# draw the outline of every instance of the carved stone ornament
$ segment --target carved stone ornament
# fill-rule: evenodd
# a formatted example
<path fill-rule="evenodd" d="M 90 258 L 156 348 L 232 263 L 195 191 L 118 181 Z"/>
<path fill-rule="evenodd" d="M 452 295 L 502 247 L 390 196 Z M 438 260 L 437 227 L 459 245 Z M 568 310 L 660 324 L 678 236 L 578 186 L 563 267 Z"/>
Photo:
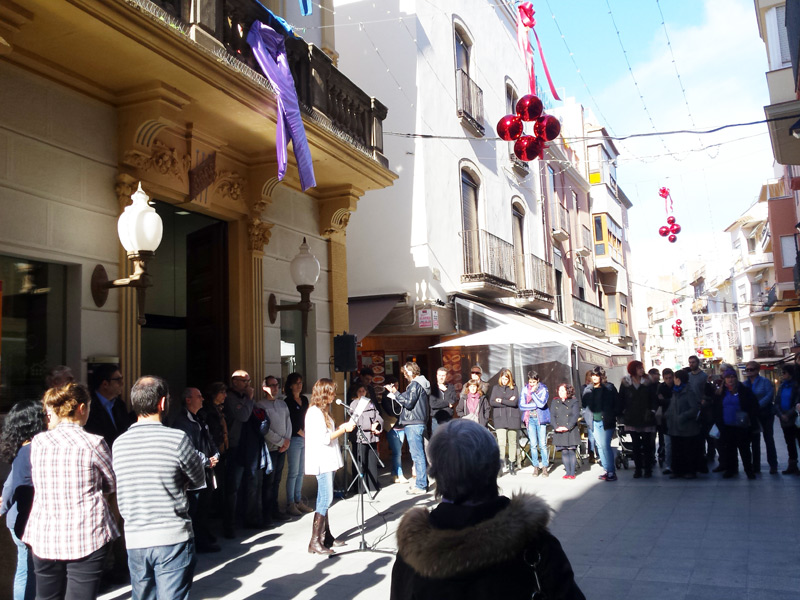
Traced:
<path fill-rule="evenodd" d="M 248 231 L 250 242 L 250 246 L 253 251 L 263 251 L 264 246 L 268 244 L 271 236 L 271 230 L 274 224 L 264 222 L 259 219 L 249 218 Z"/>
<path fill-rule="evenodd" d="M 138 179 L 126 174 L 118 174 L 116 179 L 115 190 L 118 199 L 118 203 L 121 211 L 132 202 L 131 197 L 136 190 L 137 189 Z"/>
<path fill-rule="evenodd" d="M 223 197 L 238 203 L 244 200 L 244 194 L 246 186 L 246 179 L 237 173 L 230 171 L 222 171 L 217 173 L 215 191 Z"/>
<path fill-rule="evenodd" d="M 185 154 L 181 156 L 175 148 L 171 148 L 159 140 L 155 140 L 152 145 L 150 154 L 136 150 L 127 151 L 124 155 L 123 159 L 125 163 L 133 166 L 143 171 L 154 170 L 163 175 L 171 175 L 184 182 L 184 174 L 188 172 L 191 162 L 189 155 Z"/>
<path fill-rule="evenodd" d="M 330 224 L 323 232 L 323 236 L 327 238 L 338 235 L 345 235 L 347 226 L 351 215 L 351 211 L 343 208 L 335 211 L 331 217 Z"/>

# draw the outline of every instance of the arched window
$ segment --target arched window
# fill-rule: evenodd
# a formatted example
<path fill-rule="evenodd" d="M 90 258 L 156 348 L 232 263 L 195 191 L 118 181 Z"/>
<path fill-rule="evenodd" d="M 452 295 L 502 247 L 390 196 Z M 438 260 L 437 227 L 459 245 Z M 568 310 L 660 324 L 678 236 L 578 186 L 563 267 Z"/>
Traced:
<path fill-rule="evenodd" d="M 468 36 L 458 27 L 454 28 L 455 36 L 456 68 L 462 70 L 465 74 L 469 75 L 470 71 L 470 58 L 472 46 Z"/>
<path fill-rule="evenodd" d="M 526 286 L 525 265 L 524 223 L 524 210 L 522 206 L 519 202 L 512 202 L 512 236 L 514 251 L 514 264 L 515 282 L 518 289 L 530 289 Z"/>
<path fill-rule="evenodd" d="M 464 274 L 480 273 L 480 238 L 478 212 L 478 205 L 480 185 L 476 176 L 467 169 L 461 168 L 461 177 L 462 230 L 464 249 Z"/>

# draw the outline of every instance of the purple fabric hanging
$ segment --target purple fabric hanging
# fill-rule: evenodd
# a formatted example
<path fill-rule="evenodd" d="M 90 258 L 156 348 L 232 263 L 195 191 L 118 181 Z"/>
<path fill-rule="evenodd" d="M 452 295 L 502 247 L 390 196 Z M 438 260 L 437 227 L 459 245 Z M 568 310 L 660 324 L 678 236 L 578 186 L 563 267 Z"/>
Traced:
<path fill-rule="evenodd" d="M 291 139 L 299 173 L 302 191 L 316 186 L 312 159 L 302 120 L 294 83 L 287 61 L 284 36 L 259 21 L 255 21 L 248 32 L 247 40 L 262 70 L 277 91 L 278 118 L 277 125 L 276 144 L 279 180 L 283 179 L 287 167 L 287 142 Z"/>

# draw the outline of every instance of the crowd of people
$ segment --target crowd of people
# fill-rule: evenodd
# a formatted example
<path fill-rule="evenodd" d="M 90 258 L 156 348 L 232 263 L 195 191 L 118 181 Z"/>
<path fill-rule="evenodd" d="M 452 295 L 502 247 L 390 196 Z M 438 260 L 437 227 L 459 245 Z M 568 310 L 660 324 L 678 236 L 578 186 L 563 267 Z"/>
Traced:
<path fill-rule="evenodd" d="M 652 478 L 657 464 L 669 478 L 693 478 L 710 470 L 734 478 L 739 464 L 751 480 L 760 470 L 762 436 L 770 473 L 779 473 L 772 426 L 777 418 L 787 445 L 789 462 L 783 474 L 799 474 L 800 373 L 794 364 L 782 365 L 778 388 L 761 375 L 758 363 L 748 362 L 742 382 L 733 366 L 723 364 L 720 377 L 708 377 L 694 356 L 686 369 L 646 370 L 640 361 L 632 361 L 617 388 L 599 366 L 588 372 L 580 395 L 570 382 L 554 382 L 555 397 L 534 369 L 527 372 L 524 384 L 517 383 L 510 368 L 501 369 L 491 387 L 478 364 L 471 368 L 469 380 L 457 391 L 444 368 L 439 369 L 432 385 L 413 361 L 401 366 L 406 386 L 387 376 L 379 399 L 370 367 L 362 368 L 349 387 L 347 418 L 337 427 L 329 409 L 337 394 L 336 383 L 323 377 L 314 384 L 308 399 L 301 374 L 290 373 L 281 390 L 280 379 L 269 374 L 262 382 L 259 401 L 248 372 L 235 370 L 228 383 L 214 383 L 203 391 L 190 386 L 172 403 L 166 381 L 152 375 L 138 379 L 130 390 L 130 412 L 121 397 L 125 383 L 118 365 L 100 365 L 90 373 L 89 388 L 76 382 L 66 366 L 51 370 L 43 399 L 18 402 L 7 415 L 0 438 L 0 458 L 13 466 L 2 490 L 2 510 L 18 553 L 13 598 L 76 598 L 95 598 L 104 577 L 115 583 L 130 576 L 134 598 L 188 597 L 197 553 L 220 551 L 212 518 L 221 518 L 221 536 L 234 539 L 240 529 L 266 529 L 314 512 L 308 552 L 329 556 L 341 542 L 331 534 L 328 510 L 334 498 L 334 473 L 343 467 L 340 440 L 350 441 L 362 476 L 358 492 L 377 493 L 380 489 L 378 441 L 385 435 L 391 454 L 390 476 L 413 496 L 429 493 L 429 477 L 436 479 L 437 493 L 450 504 L 489 503 L 484 519 L 509 519 L 520 513 L 543 528 L 546 521 L 535 499 L 518 502 L 497 496 L 496 478 L 506 473 L 516 476 L 528 458 L 535 477 L 549 477 L 559 451 L 566 480 L 575 479 L 580 459 L 600 462 L 604 482 L 617 481 L 616 464 L 630 455 L 634 464 L 633 479 Z M 471 456 L 472 468 L 494 473 L 457 484 L 458 468 L 467 468 L 451 456 L 453 440 L 463 437 L 493 456 Z M 418 542 L 398 534 L 401 568 L 424 574 L 435 566 L 417 558 Z M 475 518 L 450 507 L 412 518 L 435 525 L 438 520 Z M 316 478 L 316 502 L 303 497 L 304 475 Z M 405 442 L 413 461 L 410 479 L 403 470 L 402 450 Z M 285 485 L 285 506 L 281 505 L 281 485 Z M 616 434 L 619 448 L 611 449 Z M 182 568 L 162 569 L 168 563 Z"/>

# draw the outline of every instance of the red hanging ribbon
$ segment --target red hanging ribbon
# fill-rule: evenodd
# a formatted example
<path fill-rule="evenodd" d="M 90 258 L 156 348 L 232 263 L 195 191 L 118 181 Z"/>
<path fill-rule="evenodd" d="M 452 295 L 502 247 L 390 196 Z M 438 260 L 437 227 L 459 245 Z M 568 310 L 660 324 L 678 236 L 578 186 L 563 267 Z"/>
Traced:
<path fill-rule="evenodd" d="M 529 29 L 534 33 L 548 83 L 554 99 L 561 100 L 556 91 L 548 68 L 546 62 L 538 35 L 534 29 L 536 22 L 534 16 L 535 12 L 530 2 L 524 2 L 518 7 L 517 22 L 517 37 L 518 45 L 525 59 L 526 69 L 529 79 L 530 93 L 536 95 L 536 83 L 534 69 L 533 51 L 526 31 Z"/>
<path fill-rule="evenodd" d="M 663 187 L 659 189 L 659 194 L 665 201 L 665 211 L 668 217 L 673 211 L 674 205 L 671 196 L 670 191 L 667 187 Z"/>

